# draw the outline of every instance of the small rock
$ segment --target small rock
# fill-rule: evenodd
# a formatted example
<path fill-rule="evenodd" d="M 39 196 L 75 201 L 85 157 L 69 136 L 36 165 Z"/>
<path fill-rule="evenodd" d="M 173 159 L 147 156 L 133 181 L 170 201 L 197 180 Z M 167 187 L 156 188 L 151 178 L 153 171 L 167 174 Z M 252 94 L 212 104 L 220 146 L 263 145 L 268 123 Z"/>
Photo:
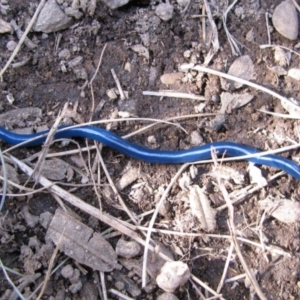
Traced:
<path fill-rule="evenodd" d="M 17 45 L 18 44 L 14 41 L 9 41 L 6 46 L 9 51 L 14 51 Z"/>
<path fill-rule="evenodd" d="M 102 2 L 106 4 L 109 8 L 114 9 L 115 9 L 122 6 L 126 5 L 129 1 L 130 0 L 102 0 Z"/>
<path fill-rule="evenodd" d="M 117 255 L 127 258 L 131 258 L 136 256 L 140 254 L 141 250 L 141 246 L 136 242 L 132 241 L 126 241 L 122 239 L 119 239 L 116 246 L 116 251 Z"/>
<path fill-rule="evenodd" d="M 39 217 L 35 216 L 31 214 L 30 215 L 29 209 L 27 205 L 25 205 L 22 210 L 23 215 L 26 223 L 30 228 L 34 228 L 37 224 L 39 221 Z"/>
<path fill-rule="evenodd" d="M 157 7 L 155 11 L 156 15 L 159 17 L 164 21 L 170 21 L 168 20 L 172 19 L 173 13 L 174 8 L 173 7 L 169 2 L 168 0 L 166 3 L 160 3 Z"/>
<path fill-rule="evenodd" d="M 57 4 L 56 0 L 48 0 L 42 9 L 38 17 L 36 22 L 33 27 L 34 31 L 48 33 L 52 32 L 56 32 L 67 28 L 71 26 L 73 22 L 73 19 L 65 15 L 63 11 L 61 10 L 59 5 Z"/>
<path fill-rule="evenodd" d="M 58 54 L 59 59 L 63 59 L 68 60 L 70 58 L 71 54 L 69 50 L 68 49 L 65 49 L 61 50 Z"/>
<path fill-rule="evenodd" d="M 300 80 L 300 69 L 296 68 L 292 68 L 288 70 L 287 75 L 292 78 L 298 80 Z"/>
<path fill-rule="evenodd" d="M 275 9 L 272 17 L 272 21 L 275 28 L 280 34 L 288 39 L 292 40 L 296 40 L 298 36 L 298 18 L 297 13 L 295 7 L 292 2 L 293 1 L 287 0 L 278 5 Z"/>
<path fill-rule="evenodd" d="M 112 100 L 114 100 L 118 98 L 118 97 L 114 88 L 106 90 L 106 93 L 108 97 Z"/>
<path fill-rule="evenodd" d="M 65 11 L 64 9 L 66 15 L 69 17 L 73 17 L 78 20 L 79 19 L 83 16 L 83 13 L 81 12 L 77 9 L 75 9 L 71 7 L 67 7 L 66 9 L 65 7 Z"/>
<path fill-rule="evenodd" d="M 160 274 L 157 276 L 156 281 L 159 287 L 163 289 L 165 291 L 169 293 L 170 293 L 174 292 L 177 288 L 183 285 L 187 282 L 190 277 L 190 271 L 186 263 L 184 263 L 180 261 L 175 261 L 171 262 L 166 262 L 162 268 Z"/>
<path fill-rule="evenodd" d="M 176 83 L 176 81 L 181 80 L 182 76 L 183 78 L 183 73 L 181 72 L 176 72 L 172 73 L 167 73 L 162 75 L 160 79 L 162 83 L 166 85 L 170 85 Z"/>
<path fill-rule="evenodd" d="M 179 300 L 174 294 L 170 293 L 164 293 L 160 295 L 157 299 L 158 300 Z"/>
<path fill-rule="evenodd" d="M 7 33 L 12 31 L 12 26 L 7 22 L 2 19 L 0 19 L 0 34 Z"/>
<path fill-rule="evenodd" d="M 229 69 L 228 74 L 242 79 L 249 80 L 253 79 L 254 77 L 254 66 L 252 60 L 247 54 L 236 59 L 235 60 L 232 64 Z M 226 90 L 232 90 L 241 88 L 244 85 L 241 83 L 236 81 L 226 80 L 222 77 L 221 82 L 222 88 Z"/>
<path fill-rule="evenodd" d="M 53 213 L 52 215 L 51 213 L 47 211 L 42 213 L 41 213 L 39 217 L 39 222 L 41 225 L 42 226 L 46 229 L 48 229 L 49 225 L 50 224 L 53 217 Z"/>
<path fill-rule="evenodd" d="M 81 281 L 77 281 L 79 282 L 73 284 L 70 286 L 69 287 L 69 291 L 74 294 L 81 290 L 82 286 L 82 282 Z"/>
<path fill-rule="evenodd" d="M 125 284 L 121 281 L 116 281 L 115 283 L 115 287 L 120 291 L 121 291 L 125 288 Z"/>
<path fill-rule="evenodd" d="M 73 275 L 74 271 L 73 267 L 69 264 L 65 266 L 64 266 L 61 271 L 61 275 L 65 278 L 68 279 L 66 278 L 71 278 Z"/>
<path fill-rule="evenodd" d="M 190 139 L 190 143 L 195 146 L 199 145 L 203 143 L 203 138 L 198 131 L 193 131 L 191 134 Z"/>

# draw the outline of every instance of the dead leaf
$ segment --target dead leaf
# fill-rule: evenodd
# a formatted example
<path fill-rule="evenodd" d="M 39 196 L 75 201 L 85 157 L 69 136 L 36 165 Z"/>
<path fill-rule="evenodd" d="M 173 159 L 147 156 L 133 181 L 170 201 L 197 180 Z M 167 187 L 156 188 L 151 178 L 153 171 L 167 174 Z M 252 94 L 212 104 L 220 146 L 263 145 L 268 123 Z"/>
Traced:
<path fill-rule="evenodd" d="M 53 158 L 54 159 L 45 160 L 43 164 L 41 174 L 45 177 L 51 180 L 62 180 L 66 178 L 66 175 L 70 168 L 71 168 L 69 164 L 61 159 Z"/>
<path fill-rule="evenodd" d="M 290 63 L 291 56 L 291 52 L 285 52 L 282 48 L 278 47 L 275 47 L 274 52 L 274 59 L 276 63 L 277 61 L 279 65 L 283 67 L 288 66 Z"/>
<path fill-rule="evenodd" d="M 283 199 L 279 199 L 273 200 L 267 198 L 267 199 L 259 201 L 258 202 L 258 206 L 259 204 L 260 208 L 266 210 L 267 213 L 278 220 L 285 223 L 292 223 L 300 221 L 300 202 Z"/>
<path fill-rule="evenodd" d="M 57 245 L 59 244 L 60 250 L 80 263 L 88 266 L 95 270 L 103 272 L 108 272 L 120 267 L 117 262 L 117 255 L 111 245 L 100 235 L 84 224 L 59 209 L 57 209 L 47 232 L 46 239 L 50 239 Z"/>
<path fill-rule="evenodd" d="M 253 79 L 254 77 L 254 68 L 253 63 L 249 55 L 245 55 L 236 59 L 232 64 L 229 69 L 228 74 L 242 79 L 249 80 Z M 222 77 L 221 82 L 222 88 L 226 90 L 232 90 L 240 88 L 244 85 L 243 84 L 239 82 L 223 79 Z"/>
<path fill-rule="evenodd" d="M 189 200 L 192 213 L 196 216 L 201 224 L 201 226 L 203 230 L 208 232 L 213 231 L 216 227 L 216 212 L 210 205 L 210 201 L 206 195 L 201 188 L 197 185 L 194 185 L 190 187 L 190 189 Z"/>
<path fill-rule="evenodd" d="M 220 114 L 231 113 L 232 110 L 235 109 L 239 108 L 245 105 L 250 102 L 253 98 L 254 96 L 250 94 L 246 93 L 240 94 L 234 94 L 227 92 L 223 92 L 220 97 L 221 97 L 221 100 L 222 106 L 219 112 Z"/>

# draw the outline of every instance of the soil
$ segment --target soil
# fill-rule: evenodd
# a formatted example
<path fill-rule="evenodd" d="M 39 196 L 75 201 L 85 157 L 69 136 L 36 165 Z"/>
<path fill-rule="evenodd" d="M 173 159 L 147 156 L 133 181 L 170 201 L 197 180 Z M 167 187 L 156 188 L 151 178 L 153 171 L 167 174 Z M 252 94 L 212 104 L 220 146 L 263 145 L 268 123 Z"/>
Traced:
<path fill-rule="evenodd" d="M 7 126 L 10 130 L 28 127 L 29 122 L 36 121 L 35 128 L 46 125 L 50 129 L 66 102 L 77 109 L 71 118 L 65 118 L 63 122 L 83 122 L 116 118 L 119 112 L 125 112 L 134 117 L 164 119 L 171 117 L 193 114 L 201 102 L 197 100 L 164 97 L 144 96 L 143 91 L 171 90 L 205 96 L 203 113 L 217 113 L 221 105 L 219 98 L 222 91 L 219 77 L 205 74 L 199 83 L 193 78 L 186 82 L 180 80 L 168 86 L 164 85 L 160 79 L 163 74 L 177 72 L 179 65 L 190 62 L 191 58 L 184 55 L 187 50 L 191 51 L 195 64 L 202 64 L 211 46 L 202 39 L 202 18 L 193 16 L 202 14 L 202 1 L 192 1 L 188 9 L 183 11 L 175 0 L 170 2 L 174 5 L 174 13 L 171 21 L 165 22 L 156 17 L 155 8 L 159 1 L 133 1 L 121 8 L 112 11 L 98 2 L 93 17 L 84 15 L 73 27 L 57 33 L 44 34 L 32 32 L 27 36 L 39 46 L 32 51 L 24 45 L 15 61 L 31 58 L 24 66 L 8 69 L 1 82 L 0 106 L 3 113 L 19 108 L 35 107 L 42 109 L 42 115 L 33 121 L 31 117 L 24 121 Z M 234 207 L 234 217 L 236 229 L 243 237 L 260 243 L 260 234 L 265 244 L 278 247 L 291 256 L 277 255 L 265 249 L 240 242 L 241 251 L 248 266 L 255 273 L 259 286 L 268 299 L 299 299 L 300 290 L 299 255 L 300 240 L 298 223 L 285 224 L 268 215 L 262 223 L 263 212 L 259 209 L 257 201 L 270 197 L 299 201 L 299 184 L 296 178 L 284 174 L 250 195 Z M 286 113 L 279 100 L 255 89 L 244 86 L 234 93 L 248 92 L 255 97 L 250 103 L 227 114 L 225 122 L 218 130 L 209 130 L 203 124 L 212 118 L 191 118 L 178 121 L 187 133 L 172 125 L 155 127 L 129 139 L 134 143 L 157 149 L 175 150 L 193 147 L 191 133 L 196 131 L 203 137 L 203 143 L 225 140 L 248 145 L 262 150 L 275 149 L 289 145 L 299 137 L 299 121 L 275 117 L 258 111 L 261 107 L 273 112 Z M 22 293 L 27 296 L 42 282 L 49 266 L 50 254 L 46 251 L 38 260 L 39 266 L 35 268 L 26 260 L 25 247 L 34 253 L 40 251 L 41 246 L 34 248 L 32 239 L 36 239 L 40 244 L 45 245 L 46 229 L 39 223 L 30 228 L 24 216 L 24 206 L 34 218 L 46 212 L 54 214 L 59 205 L 50 193 L 44 192 L 22 197 L 7 197 L 1 216 L 1 234 L 0 255 L 3 265 L 24 274 L 42 274 L 34 283 L 28 284 Z M 269 68 L 275 65 L 273 48 L 260 49 L 258 45 L 267 44 L 268 35 L 265 23 L 265 12 L 271 13 L 280 1 L 240 1 L 236 6 L 244 12 L 242 17 L 231 11 L 228 15 L 227 25 L 230 32 L 241 44 L 242 55 L 249 55 L 254 64 L 255 82 L 271 89 L 286 97 L 300 98 L 300 83 L 293 78 L 275 75 Z M 120 192 L 126 204 L 134 214 L 141 214 L 155 208 L 159 187 L 165 188 L 181 166 L 148 164 L 128 157 L 105 147 L 101 153 L 112 180 L 116 183 L 128 169 L 138 168 L 140 176 Z M 221 279 L 230 246 L 229 240 L 221 237 L 185 237 L 153 233 L 153 238 L 159 240 L 173 252 L 174 259 L 186 262 L 193 274 L 215 291 Z M 85 266 L 81 267 L 72 259 L 67 263 L 80 270 L 79 277 L 83 287 L 73 294 L 70 281 L 58 272 L 52 276 L 42 299 L 100 299 L 98 291 L 99 279 L 91 268 Z M 185 232 L 204 233 L 195 217 L 187 214 L 186 193 L 177 182 L 167 197 L 168 212 L 158 217 L 155 223 L 156 228 Z M 221 13 L 226 5 L 217 0 L 212 11 L 218 30 L 220 49 L 209 63 L 209 68 L 227 72 L 236 57 L 232 53 L 222 23 Z M 193 184 L 205 187 L 214 208 L 225 203 L 215 178 L 207 176 L 212 172 L 212 164 L 195 165 Z M 1 17 L 7 21 L 14 19 L 23 31 L 39 2 L 10 0 L 10 10 Z M 229 283 L 225 282 L 220 292 L 225 299 L 255 299 L 253 291 L 242 278 Z M 226 183 L 228 193 L 250 185 L 247 162 L 232 162 L 225 165 L 244 174 L 244 183 L 237 184 L 230 180 Z M 150 123 L 143 121 L 126 121 L 110 124 L 110 129 L 121 137 Z M 129 217 L 124 211 L 117 209 L 118 199 L 110 199 L 99 190 L 102 208 L 108 214 L 125 220 Z M 97 196 L 92 186 L 88 185 L 71 191 L 72 187 L 62 186 L 88 203 L 99 208 Z M 2 34 L 0 38 L 0 64 L 2 69 L 11 55 L 6 46 L 9 40 L 18 41 L 16 34 Z M 212 233 L 221 236 L 230 235 L 227 223 L 228 213 L 226 209 L 218 213 L 216 220 L 217 224 Z M 246 273 L 235 252 L 232 253 L 226 279 Z M 195 299 L 199 297 L 197 290 L 189 282 L 173 293 L 180 299 Z M 112 75 L 113 69 L 128 97 L 124 100 L 109 98 L 106 91 L 117 87 Z M 108 228 L 105 224 L 75 209 L 83 222 L 99 233 Z M 149 34 L 149 59 L 131 50 L 133 45 L 142 44 L 141 34 Z M 289 41 L 273 30 L 271 34 L 273 44 L 296 50 L 298 41 Z M 19 159 L 25 159 L 40 151 L 42 147 L 17 148 L 10 153 Z M 142 290 L 137 299 L 156 299 L 164 291 L 154 284 L 152 289 Z M 12 288 L 1 271 L 0 280 L 0 299 L 6 299 L 7 290 Z M 114 271 L 105 273 L 107 289 L 116 288 L 117 276 Z M 50 147 L 52 153 L 76 149 L 72 143 L 62 149 L 58 143 Z M 120 272 L 141 287 L 141 277 L 131 275 L 123 268 Z M 102 52 L 106 44 L 102 62 L 92 84 L 93 92 L 87 83 L 94 75 Z M 269 178 L 279 170 L 261 166 L 264 177 Z M 296 159 L 300 157 L 297 149 L 281 154 L 286 157 Z M 292 54 L 289 68 L 298 68 L 299 57 Z M 80 183 L 81 177 L 75 176 L 61 180 L 67 183 Z M 82 61 L 74 68 L 70 68 L 67 61 L 80 57 Z M 70 50 L 70 58 L 63 61 L 58 54 L 65 49 Z M 64 252 L 58 252 L 55 267 L 66 258 Z M 23 185 L 28 178 L 18 170 L 18 181 Z M 20 276 L 8 273 L 15 285 L 19 285 Z M 120 235 L 107 240 L 114 248 Z M 107 186 L 108 182 L 101 169 L 101 184 Z M 249 41 L 246 37 L 252 28 L 255 40 Z M 149 224 L 150 217 L 146 216 L 140 223 L 145 226 Z M 91 157 L 83 153 L 86 162 L 97 154 L 91 150 Z M 132 196 L 137 190 L 136 183 L 144 184 L 144 188 Z M 63 156 L 62 160 L 75 165 L 69 156 Z M 13 104 L 7 101 L 8 93 L 14 97 Z M 85 140 L 77 139 L 80 146 L 86 147 Z M 99 30 L 92 30 L 96 20 L 100 26 Z M 109 299 L 119 299 L 114 295 L 109 293 Z M 2 143 L 2 149 L 7 149 L 9 145 Z M 27 187 L 35 186 L 31 179 Z M 202 287 L 198 286 L 202 293 L 207 294 Z M 18 193 L 18 189 L 12 188 L 11 192 Z"/>

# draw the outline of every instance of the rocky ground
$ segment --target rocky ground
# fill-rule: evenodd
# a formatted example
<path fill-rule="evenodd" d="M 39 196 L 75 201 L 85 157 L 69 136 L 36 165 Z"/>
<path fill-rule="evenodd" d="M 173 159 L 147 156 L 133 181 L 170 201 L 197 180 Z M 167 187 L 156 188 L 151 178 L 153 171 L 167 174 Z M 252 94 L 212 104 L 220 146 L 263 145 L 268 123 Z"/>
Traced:
<path fill-rule="evenodd" d="M 210 299 L 297 299 L 300 292 L 299 257 L 299 180 L 277 169 L 264 166 L 250 166 L 245 160 L 186 165 L 148 164 L 88 140 L 79 139 L 49 143 L 45 146 L 11 148 L 6 142 L 1 145 L 6 168 L 1 167 L 2 195 L 7 185 L 4 207 L 0 215 L 0 256 L 2 264 L 0 279 L 0 299 L 18 299 L 17 290 L 27 299 Z M 185 0 L 95 1 L 48 0 L 35 20 L 35 13 L 43 1 L 0 0 L 0 64 L 1 68 L 0 125 L 11 131 L 26 134 L 54 128 L 59 124 L 69 125 L 93 122 L 137 144 L 154 149 L 174 150 L 187 149 L 210 142 L 227 141 L 248 145 L 265 151 L 294 146 L 280 155 L 298 162 L 299 121 L 300 77 L 299 65 L 298 14 L 297 1 L 235 1 L 229 7 L 227 1 Z M 146 228 L 156 228 L 151 235 L 150 248 L 145 250 Z M 223 78 L 226 74 L 247 80 L 250 85 Z M 157 217 L 151 221 L 155 208 L 159 209 Z M 26 28 L 33 27 L 22 41 Z M 219 71 L 223 74 L 212 74 L 209 70 Z M 144 252 L 149 252 L 146 265 Z M 147 265 L 147 274 L 142 273 Z"/>

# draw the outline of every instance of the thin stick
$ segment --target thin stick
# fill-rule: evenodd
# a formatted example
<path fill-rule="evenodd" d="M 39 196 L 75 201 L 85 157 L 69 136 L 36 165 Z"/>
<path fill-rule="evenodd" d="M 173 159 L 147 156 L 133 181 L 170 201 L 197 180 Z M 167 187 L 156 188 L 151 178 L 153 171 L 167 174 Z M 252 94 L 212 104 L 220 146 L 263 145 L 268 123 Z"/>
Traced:
<path fill-rule="evenodd" d="M 95 72 L 89 83 L 89 85 L 93 85 L 92 84 L 97 74 L 102 63 L 103 56 L 107 46 L 107 44 L 106 42 L 101 52 L 100 58 Z"/>
<path fill-rule="evenodd" d="M 59 252 L 59 247 L 61 243 L 62 239 L 64 235 L 64 231 L 60 236 L 59 241 L 53 253 L 49 262 L 49 265 L 45 276 L 45 280 L 44 280 L 42 288 L 37 298 L 37 300 L 40 300 L 43 295 L 46 288 L 48 282 L 51 276 L 51 272 L 54 264 L 55 259 L 57 256 L 58 250 Z"/>
<path fill-rule="evenodd" d="M 156 92 L 152 91 L 143 91 L 143 95 L 155 96 L 164 97 L 182 98 L 186 99 L 197 100 L 205 100 L 205 97 L 193 94 L 186 93 L 182 93 L 169 91 L 160 91 Z"/>
<path fill-rule="evenodd" d="M 300 56 L 300 53 L 297 52 L 292 49 L 289 48 L 281 45 L 274 45 L 270 44 L 266 44 L 264 45 L 260 45 L 259 48 L 261 49 L 270 48 L 268 47 L 274 48 L 278 47 L 284 49 L 297 55 Z"/>
<path fill-rule="evenodd" d="M 268 44 L 271 44 L 271 38 L 270 31 L 269 22 L 268 18 L 269 14 L 270 13 L 266 12 L 265 15 L 266 24 L 268 37 Z"/>
<path fill-rule="evenodd" d="M 125 100 L 126 97 L 125 96 L 119 80 L 114 70 L 115 69 L 111 69 L 111 72 L 112 74 L 118 89 L 120 95 L 120 99 L 123 100 Z"/>
<path fill-rule="evenodd" d="M 256 278 L 255 277 L 250 270 L 241 252 L 239 244 L 237 240 L 236 233 L 236 231 L 234 223 L 234 208 L 230 199 L 227 191 L 223 183 L 220 178 L 220 176 L 216 176 L 216 177 L 218 184 L 220 190 L 228 207 L 228 215 L 229 217 L 228 224 L 230 232 L 234 246 L 240 261 L 255 291 L 261 300 L 267 300 L 260 287 L 257 282 Z M 216 157 L 215 151 L 214 153 L 213 151 L 211 156 Z M 217 163 L 215 160 L 215 165 L 217 165 Z"/>
<path fill-rule="evenodd" d="M 0 206 L 0 212 L 1 212 L 4 205 L 5 200 L 7 192 L 7 181 L 8 183 L 7 174 L 6 166 L 3 155 L 1 148 L 0 149 L 0 157 L 2 166 L 3 176 L 3 181 L 2 194 Z"/>
<path fill-rule="evenodd" d="M 105 280 L 105 276 L 104 272 L 98 272 L 100 273 L 100 277 L 102 289 L 103 296 L 104 300 L 105 300 L 109 299 L 107 297 L 107 292 Z"/>
<path fill-rule="evenodd" d="M 288 99 L 273 91 L 257 84 L 240 78 L 231 75 L 218 71 L 202 66 L 199 65 L 194 67 L 191 69 L 196 70 L 202 72 L 206 72 L 214 75 L 226 78 L 230 80 L 236 81 L 240 83 L 244 84 L 269 94 L 274 97 L 284 102 L 286 102 L 290 105 L 294 107 L 295 109 L 299 110 L 299 107 L 294 103 Z"/>
<path fill-rule="evenodd" d="M 223 272 L 222 276 L 216 291 L 217 293 L 221 293 L 220 292 L 224 284 L 226 277 L 228 269 L 232 254 L 234 248 L 234 244 L 235 243 L 231 242 L 228 252 L 228 253 L 226 261 Z"/>
<path fill-rule="evenodd" d="M 181 167 L 177 172 L 170 182 L 168 186 L 161 197 L 159 201 L 156 205 L 156 207 L 149 224 L 146 239 L 146 245 L 144 251 L 143 259 L 142 280 L 142 287 L 144 288 L 146 285 L 146 280 L 147 282 L 146 275 L 147 265 L 148 253 L 148 249 L 150 242 L 151 234 L 154 224 L 155 221 L 159 211 L 168 194 L 175 183 L 184 170 L 189 166 L 189 164 L 185 164 L 181 166 Z"/>
<path fill-rule="evenodd" d="M 46 1 L 47 0 L 41 0 L 41 1 L 38 7 L 26 29 L 22 36 L 13 52 L 8 61 L 4 67 L 0 72 L 0 78 L 2 82 L 3 80 L 3 76 L 6 71 L 12 62 L 14 60 L 26 38 L 31 29 L 37 18 Z"/>

